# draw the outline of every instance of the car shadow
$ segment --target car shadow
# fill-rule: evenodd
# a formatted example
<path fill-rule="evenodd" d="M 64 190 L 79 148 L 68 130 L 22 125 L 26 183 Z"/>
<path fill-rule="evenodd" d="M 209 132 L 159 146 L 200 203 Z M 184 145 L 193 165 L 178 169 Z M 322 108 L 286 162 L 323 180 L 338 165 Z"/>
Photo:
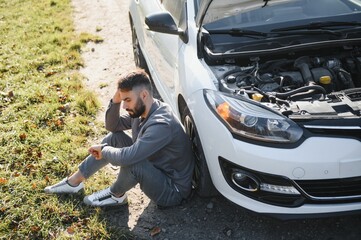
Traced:
<path fill-rule="evenodd" d="M 130 228 L 127 221 L 129 212 L 126 207 L 117 211 L 104 212 L 103 217 L 109 227 L 113 229 L 117 228 L 124 233 L 128 234 L 125 239 L 178 239 L 183 240 L 195 239 L 199 240 L 218 239 L 269 239 L 273 240 L 286 239 L 323 239 L 327 240 L 336 239 L 359 240 L 361 235 L 361 217 L 360 215 L 314 219 L 305 219 L 284 221 L 267 216 L 251 212 L 232 203 L 221 196 L 210 198 L 202 198 L 198 196 L 194 196 L 193 198 L 176 207 L 165 208 L 160 209 L 154 202 L 150 201 L 149 203 L 139 215 L 133 228 Z"/>
<path fill-rule="evenodd" d="M 133 239 L 139 239 L 131 233 L 128 227 L 127 227 L 129 219 L 130 213 L 128 205 L 121 205 L 123 206 L 111 207 L 101 208 L 100 218 L 105 221 L 106 230 L 109 235 L 108 239 L 128 239 L 126 240 Z"/>

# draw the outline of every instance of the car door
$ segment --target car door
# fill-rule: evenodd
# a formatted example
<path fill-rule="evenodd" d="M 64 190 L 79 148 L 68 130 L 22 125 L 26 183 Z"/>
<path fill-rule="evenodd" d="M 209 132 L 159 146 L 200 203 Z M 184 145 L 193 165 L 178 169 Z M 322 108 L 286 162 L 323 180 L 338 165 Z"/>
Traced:
<path fill-rule="evenodd" d="M 130 5 L 131 19 L 131 24 L 135 25 L 136 33 L 137 37 L 140 45 L 145 55 L 148 55 L 147 51 L 149 44 L 149 39 L 150 35 L 148 34 L 149 32 L 145 26 L 145 17 L 149 15 L 150 14 L 162 11 L 162 5 L 160 1 L 161 0 L 132 0 Z"/>
<path fill-rule="evenodd" d="M 175 84 L 178 78 L 177 74 L 178 64 L 178 50 L 181 44 L 183 43 L 177 35 L 167 34 L 151 31 L 146 31 L 146 45 L 148 57 L 148 63 L 151 75 L 164 101 L 172 105 L 173 109 L 176 107 Z M 168 11 L 172 16 L 175 21 L 178 25 L 181 11 L 185 6 L 185 1 L 181 0 L 161 0 L 160 3 L 163 11 Z"/>

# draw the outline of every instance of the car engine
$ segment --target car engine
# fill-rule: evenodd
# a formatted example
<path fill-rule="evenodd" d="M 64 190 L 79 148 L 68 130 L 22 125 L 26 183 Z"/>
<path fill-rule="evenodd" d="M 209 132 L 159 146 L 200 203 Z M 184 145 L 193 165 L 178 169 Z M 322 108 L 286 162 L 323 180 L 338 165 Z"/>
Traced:
<path fill-rule="evenodd" d="M 276 60 L 269 60 L 263 61 L 258 57 L 250 58 L 250 64 L 246 66 L 240 66 L 236 64 L 226 64 L 222 66 L 213 66 L 212 69 L 217 77 L 220 91 L 244 96 L 257 101 L 285 115 L 294 117 L 298 116 L 303 118 L 308 117 L 328 118 L 332 117 L 339 118 L 354 117 L 358 118 L 361 117 L 361 54 L 357 54 L 359 51 L 348 51 L 346 55 L 338 54 L 335 56 L 301 56 L 294 58 L 280 58 Z"/>

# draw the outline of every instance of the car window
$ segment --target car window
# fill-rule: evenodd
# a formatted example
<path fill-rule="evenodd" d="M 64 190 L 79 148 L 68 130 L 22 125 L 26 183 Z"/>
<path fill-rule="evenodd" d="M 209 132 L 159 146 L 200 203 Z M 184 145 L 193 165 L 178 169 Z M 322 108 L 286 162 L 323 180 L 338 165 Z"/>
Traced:
<path fill-rule="evenodd" d="M 210 5 L 203 21 L 204 25 L 211 22 L 218 23 L 214 26 L 229 26 L 240 27 L 259 26 L 264 24 L 288 22 L 298 20 L 317 19 L 323 17 L 340 16 L 355 13 L 360 13 L 361 9 L 361 0 L 278 0 L 268 1 L 265 5 L 265 1 L 243 0 L 214 0 Z"/>
<path fill-rule="evenodd" d="M 186 1 L 187 0 L 161 0 L 161 2 L 166 10 L 170 12 L 174 19 L 176 23 L 179 23 L 181 16 L 182 8 L 183 8 Z"/>

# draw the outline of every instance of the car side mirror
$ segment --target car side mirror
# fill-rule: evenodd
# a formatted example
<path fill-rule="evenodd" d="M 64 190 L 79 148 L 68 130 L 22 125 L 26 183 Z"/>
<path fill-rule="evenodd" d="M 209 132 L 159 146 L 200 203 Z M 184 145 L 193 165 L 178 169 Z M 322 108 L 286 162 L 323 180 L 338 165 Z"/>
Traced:
<path fill-rule="evenodd" d="M 173 18 L 169 12 L 158 12 L 160 13 L 151 14 L 145 17 L 145 24 L 148 26 L 149 30 L 161 33 L 177 35 L 185 42 L 188 42 L 188 37 L 185 31 L 179 28 L 178 27 L 175 22 Z"/>

